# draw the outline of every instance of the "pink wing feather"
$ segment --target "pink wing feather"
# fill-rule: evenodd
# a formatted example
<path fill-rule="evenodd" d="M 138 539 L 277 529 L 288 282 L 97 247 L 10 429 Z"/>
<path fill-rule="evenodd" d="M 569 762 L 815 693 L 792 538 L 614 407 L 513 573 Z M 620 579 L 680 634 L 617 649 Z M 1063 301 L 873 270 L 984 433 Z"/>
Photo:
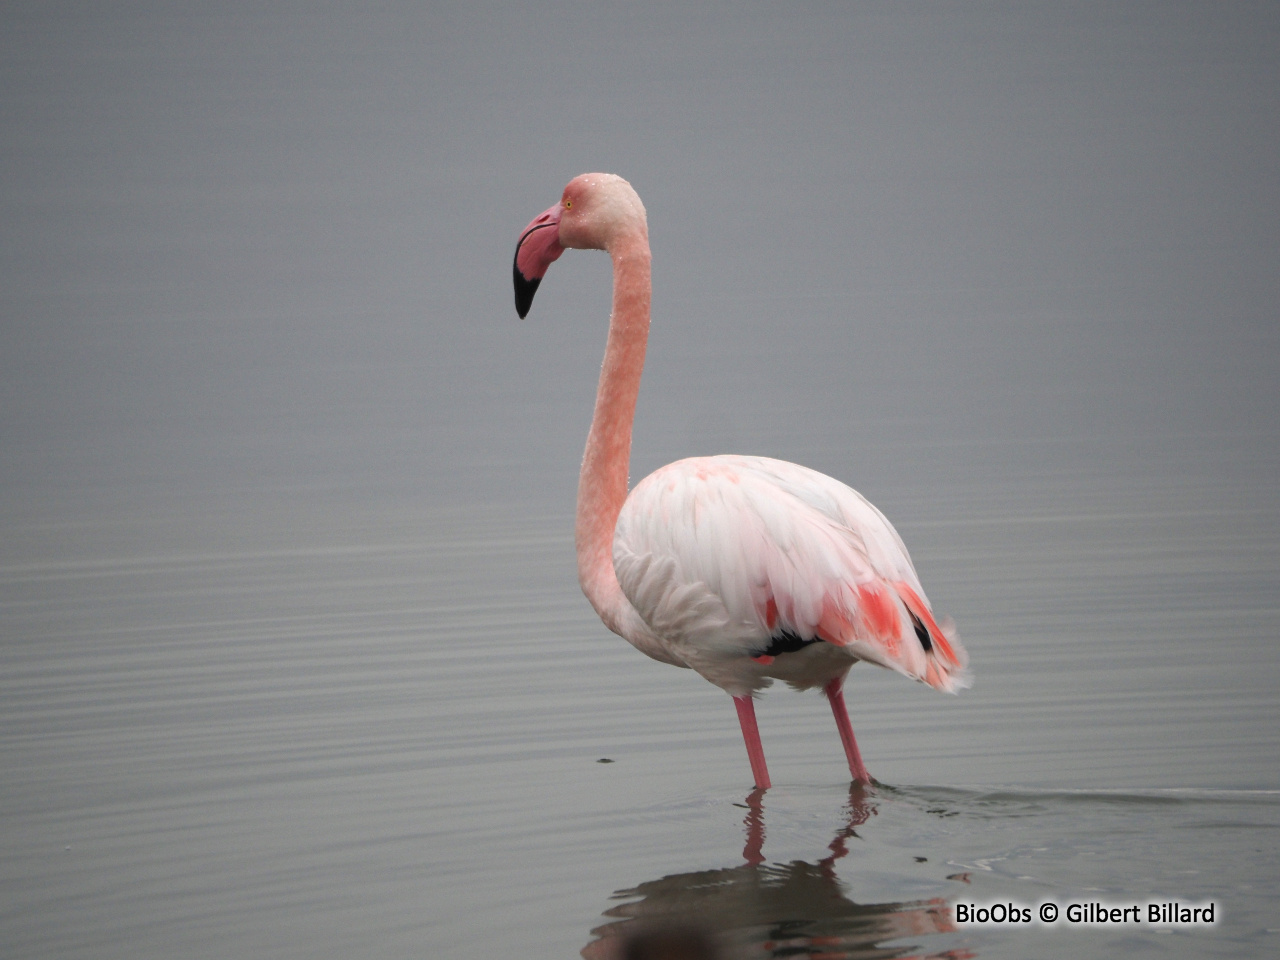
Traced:
<path fill-rule="evenodd" d="M 766 667 L 771 658 L 760 656 L 773 638 L 788 632 L 804 641 L 819 639 L 844 650 L 853 658 L 871 661 L 950 693 L 968 685 L 967 656 L 951 628 L 936 622 L 903 543 L 885 517 L 857 492 L 830 477 L 791 463 L 759 457 L 723 456 L 682 460 L 659 469 L 637 485 L 625 502 L 615 530 L 612 558 L 620 586 L 641 619 L 692 665 L 752 658 Z"/>

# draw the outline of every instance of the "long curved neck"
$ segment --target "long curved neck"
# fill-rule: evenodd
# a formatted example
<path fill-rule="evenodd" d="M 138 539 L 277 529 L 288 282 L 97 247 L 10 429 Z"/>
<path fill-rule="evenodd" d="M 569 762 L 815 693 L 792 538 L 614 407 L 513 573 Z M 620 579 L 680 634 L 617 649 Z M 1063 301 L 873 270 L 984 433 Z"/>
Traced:
<path fill-rule="evenodd" d="M 650 319 L 651 281 L 651 257 L 646 232 L 642 229 L 616 238 L 608 247 L 613 263 L 613 308 L 595 407 L 580 474 L 575 532 L 580 582 L 589 601 L 609 628 L 619 633 L 620 620 L 629 605 L 618 583 L 612 562 L 612 543 L 616 522 L 627 495 L 632 428 L 645 356 Z"/>

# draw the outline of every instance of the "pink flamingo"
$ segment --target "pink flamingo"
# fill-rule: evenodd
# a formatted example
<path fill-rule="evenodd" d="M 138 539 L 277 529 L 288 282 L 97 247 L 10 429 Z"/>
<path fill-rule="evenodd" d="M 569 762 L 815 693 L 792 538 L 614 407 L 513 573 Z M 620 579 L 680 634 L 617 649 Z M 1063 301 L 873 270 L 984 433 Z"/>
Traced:
<path fill-rule="evenodd" d="M 854 781 L 872 782 L 861 758 L 843 698 L 843 683 L 852 663 L 865 659 L 951 694 L 968 685 L 967 655 L 949 622 L 936 621 L 903 542 L 885 517 L 858 493 L 834 479 L 795 464 L 762 457 L 719 456 L 684 459 L 653 472 L 627 494 L 631 434 L 650 325 L 651 261 L 645 209 L 630 183 L 612 174 L 590 173 L 570 181 L 559 202 L 535 218 L 520 236 L 513 264 L 516 310 L 523 319 L 546 269 L 568 248 L 606 250 L 613 263 L 613 309 L 597 396 L 580 475 L 575 534 L 580 584 L 605 625 L 652 659 L 693 669 L 733 697 L 756 786 L 766 790 L 770 785 L 752 698 L 777 678 L 800 690 L 821 686 L 830 702 Z"/>

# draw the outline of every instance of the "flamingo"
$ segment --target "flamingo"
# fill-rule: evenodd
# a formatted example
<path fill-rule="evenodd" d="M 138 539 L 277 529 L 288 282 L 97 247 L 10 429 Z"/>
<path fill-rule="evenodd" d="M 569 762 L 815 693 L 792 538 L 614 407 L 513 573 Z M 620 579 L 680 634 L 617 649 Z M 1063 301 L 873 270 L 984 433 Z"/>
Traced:
<path fill-rule="evenodd" d="M 513 265 L 516 310 L 524 319 L 546 270 L 568 248 L 605 250 L 612 258 L 613 304 L 604 359 L 578 486 L 575 537 L 580 587 L 606 627 L 655 660 L 693 670 L 732 696 L 757 790 L 771 785 L 757 724 L 753 699 L 777 678 L 800 690 L 821 687 L 829 701 L 854 782 L 872 783 L 857 747 L 842 690 L 851 665 L 863 659 L 952 694 L 969 685 L 968 657 L 950 622 L 936 620 L 902 540 L 881 512 L 849 486 L 811 469 L 772 458 L 728 455 L 684 459 L 656 470 L 628 492 L 630 444 L 650 325 L 651 259 L 645 207 L 630 183 L 614 174 L 588 173 L 571 180 L 557 203 L 530 221 L 518 240 Z"/>

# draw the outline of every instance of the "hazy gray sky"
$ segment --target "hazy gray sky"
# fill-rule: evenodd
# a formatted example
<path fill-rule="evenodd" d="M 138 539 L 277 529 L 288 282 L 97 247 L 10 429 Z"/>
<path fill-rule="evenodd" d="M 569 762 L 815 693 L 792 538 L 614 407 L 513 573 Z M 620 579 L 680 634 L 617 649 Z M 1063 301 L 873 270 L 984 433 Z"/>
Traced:
<path fill-rule="evenodd" d="M 648 206 L 655 257 L 655 325 L 636 441 L 638 472 L 687 453 L 742 452 L 794 457 L 858 482 L 902 445 L 955 444 L 954 469 L 983 469 L 985 444 L 1008 438 L 1188 443 L 1218 437 L 1205 451 L 1277 449 L 1280 270 L 1280 6 L 1273 3 L 604 3 L 68 3 L 39 0 L 0 11 L 0 445 L 0 493 L 54 487 L 417 485 L 437 497 L 570 497 L 603 343 L 609 269 L 603 257 L 571 253 L 553 267 L 526 322 L 512 310 L 509 263 L 518 230 L 578 172 L 604 168 L 631 179 Z"/>

